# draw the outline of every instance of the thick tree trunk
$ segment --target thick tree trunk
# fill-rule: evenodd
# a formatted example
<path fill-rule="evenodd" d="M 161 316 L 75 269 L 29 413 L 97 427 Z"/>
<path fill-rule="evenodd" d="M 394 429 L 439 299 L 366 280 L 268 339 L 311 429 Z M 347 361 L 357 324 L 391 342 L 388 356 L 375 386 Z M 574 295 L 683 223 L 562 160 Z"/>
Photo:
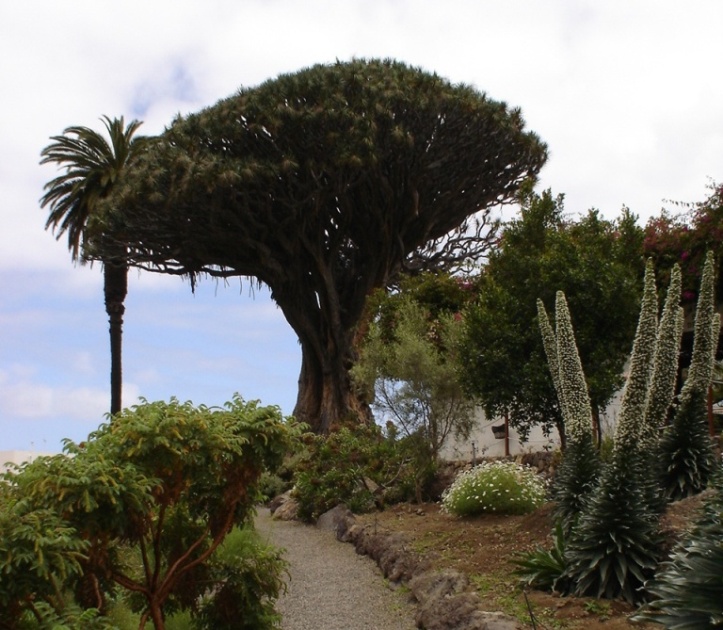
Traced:
<path fill-rule="evenodd" d="M 112 416 L 120 412 L 122 408 L 122 335 L 123 317 L 125 309 L 124 302 L 127 292 L 127 282 L 128 268 L 126 264 L 104 263 L 104 283 L 105 305 L 106 311 L 109 317 L 111 368 L 110 380 L 111 384 L 111 401 L 110 412 Z"/>
<path fill-rule="evenodd" d="M 369 405 L 358 397 L 353 389 L 349 371 L 352 365 L 352 347 L 334 355 L 319 356 L 310 348 L 302 344 L 302 363 L 298 385 L 298 396 L 293 414 L 297 420 L 307 423 L 314 432 L 321 434 L 327 434 L 336 427 L 347 423 L 351 424 L 368 423 L 373 421 Z"/>

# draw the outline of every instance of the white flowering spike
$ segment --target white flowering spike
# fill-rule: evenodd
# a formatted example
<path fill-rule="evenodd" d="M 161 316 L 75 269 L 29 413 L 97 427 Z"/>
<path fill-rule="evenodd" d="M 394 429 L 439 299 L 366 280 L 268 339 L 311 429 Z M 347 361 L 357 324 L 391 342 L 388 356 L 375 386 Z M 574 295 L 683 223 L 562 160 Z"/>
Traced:
<path fill-rule="evenodd" d="M 571 441 L 580 441 L 587 433 L 592 431 L 592 414 L 590 400 L 586 382 L 575 339 L 569 310 L 565 296 L 561 290 L 556 293 L 556 322 L 557 354 L 559 363 L 560 383 L 560 388 L 562 395 L 567 438 Z"/>
<path fill-rule="evenodd" d="M 671 269 L 670 281 L 665 304 L 658 331 L 651 383 L 647 395 L 645 410 L 645 419 L 642 440 L 651 446 L 658 440 L 660 427 L 664 426 L 668 411 L 674 397 L 678 368 L 678 362 L 683 329 L 684 311 L 679 305 L 681 293 L 681 268 L 677 264 Z"/>
<path fill-rule="evenodd" d="M 713 317 L 711 333 L 712 341 L 711 345 L 710 370 L 711 375 L 710 380 L 712 380 L 713 374 L 715 369 L 717 349 L 721 328 L 721 314 L 716 312 Z"/>
<path fill-rule="evenodd" d="M 544 347 L 553 383 L 563 417 L 564 424 L 567 425 L 566 410 L 564 406 L 561 388 L 559 363 L 556 337 L 551 325 L 542 300 L 538 299 L 537 301 L 538 319 Z"/>
<path fill-rule="evenodd" d="M 705 392 L 709 386 L 712 378 L 713 368 L 712 358 L 715 354 L 720 324 L 715 322 L 715 305 L 714 286 L 715 282 L 714 259 L 713 255 L 710 251 L 707 255 L 702 274 L 700 289 L 696 309 L 694 329 L 694 340 L 690 368 L 680 396 L 681 400 L 685 400 L 694 389 Z"/>
<path fill-rule="evenodd" d="M 657 295 L 653 265 L 650 259 L 646 265 L 643 296 L 638 324 L 630 360 L 629 375 L 623 391 L 621 406 L 615 433 L 615 449 L 627 452 L 638 448 L 644 425 L 647 395 L 650 383 L 657 338 Z"/>

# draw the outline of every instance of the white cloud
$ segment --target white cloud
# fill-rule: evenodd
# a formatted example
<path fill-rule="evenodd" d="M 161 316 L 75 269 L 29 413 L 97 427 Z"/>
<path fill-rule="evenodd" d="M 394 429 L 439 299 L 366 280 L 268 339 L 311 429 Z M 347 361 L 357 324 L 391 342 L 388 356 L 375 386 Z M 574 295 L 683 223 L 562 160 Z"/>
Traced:
<path fill-rule="evenodd" d="M 25 380 L 3 379 L 0 383 L 0 417 L 11 417 L 23 420 L 62 418 L 71 421 L 81 420 L 86 422 L 90 417 L 99 422 L 108 407 L 108 392 L 85 387 L 68 390 L 64 387 L 55 388 L 44 384 Z"/>

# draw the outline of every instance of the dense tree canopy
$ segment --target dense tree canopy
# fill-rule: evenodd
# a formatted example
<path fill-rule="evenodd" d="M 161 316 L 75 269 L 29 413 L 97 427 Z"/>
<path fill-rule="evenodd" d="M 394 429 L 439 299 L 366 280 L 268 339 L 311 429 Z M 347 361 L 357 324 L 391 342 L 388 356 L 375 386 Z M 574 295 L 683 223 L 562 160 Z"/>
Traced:
<path fill-rule="evenodd" d="M 259 407 L 256 402 L 246 402 L 237 397 L 224 408 L 194 407 L 190 402 L 144 403 L 123 411 L 79 444 L 66 441 L 66 454 L 36 459 L 5 479 L 0 488 L 0 628 L 21 628 L 27 612 L 41 619 L 43 602 L 59 614 L 73 601 L 83 608 L 104 612 L 119 587 L 129 596 L 132 606 L 142 613 L 140 629 L 151 619 L 156 630 L 163 630 L 165 613 L 176 608 L 199 612 L 199 607 L 227 595 L 234 596 L 224 604 L 239 622 L 234 627 L 244 627 L 239 593 L 226 593 L 230 583 L 239 577 L 232 566 L 226 574 L 213 580 L 212 557 L 233 526 L 250 522 L 258 496 L 258 479 L 264 469 L 275 470 L 298 433 L 298 427 L 284 420 L 277 407 Z"/>
<path fill-rule="evenodd" d="M 503 234 L 500 248 L 492 254 L 480 280 L 478 301 L 467 310 L 467 339 L 463 350 L 469 390 L 479 397 L 489 415 L 509 414 L 511 423 L 523 432 L 533 425 L 556 426 L 564 437 L 564 429 L 555 391 L 547 364 L 538 322 L 536 299 L 541 299 L 549 312 L 554 307 L 556 291 L 563 291 L 568 301 L 578 346 L 587 379 L 593 411 L 603 408 L 622 383 L 623 366 L 630 350 L 637 317 L 643 271 L 642 230 L 636 226 L 634 216 L 625 210 L 616 223 L 603 220 L 596 211 L 591 211 L 577 222 L 564 217 L 563 197 L 554 197 L 548 190 L 539 196 L 527 189 L 522 196 L 521 217 L 509 224 Z"/>
<path fill-rule="evenodd" d="M 360 408 L 351 391 L 348 371 L 354 360 L 354 331 L 371 290 L 388 285 L 405 265 L 417 269 L 429 265 L 447 267 L 486 248 L 484 229 L 490 208 L 511 201 L 523 180 L 534 178 L 546 159 L 546 147 L 533 133 L 525 131 L 521 113 L 465 85 L 453 85 L 438 76 L 392 61 L 357 61 L 316 66 L 246 89 L 194 115 L 179 117 L 130 173 L 107 209 L 104 230 L 122 236 L 132 265 L 181 275 L 246 276 L 266 284 L 301 341 L 302 364 L 295 416 L 324 432 L 334 420 Z"/>

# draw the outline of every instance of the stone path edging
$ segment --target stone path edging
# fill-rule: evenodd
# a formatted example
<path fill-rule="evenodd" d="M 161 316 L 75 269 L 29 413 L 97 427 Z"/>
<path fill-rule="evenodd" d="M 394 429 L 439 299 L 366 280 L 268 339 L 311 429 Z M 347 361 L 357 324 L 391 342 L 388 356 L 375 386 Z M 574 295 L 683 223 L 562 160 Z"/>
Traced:
<path fill-rule="evenodd" d="M 418 603 L 415 621 L 418 627 L 428 630 L 520 630 L 524 628 L 515 619 L 502 613 L 483 611 L 478 596 L 473 590 L 466 574 L 452 570 L 435 571 L 429 562 L 407 548 L 404 536 L 400 534 L 374 532 L 371 527 L 358 524 L 353 514 L 341 505 L 318 518 L 317 526 L 335 531 L 338 541 L 353 543 L 358 553 L 369 556 L 376 562 L 387 579 L 407 586 Z"/>

